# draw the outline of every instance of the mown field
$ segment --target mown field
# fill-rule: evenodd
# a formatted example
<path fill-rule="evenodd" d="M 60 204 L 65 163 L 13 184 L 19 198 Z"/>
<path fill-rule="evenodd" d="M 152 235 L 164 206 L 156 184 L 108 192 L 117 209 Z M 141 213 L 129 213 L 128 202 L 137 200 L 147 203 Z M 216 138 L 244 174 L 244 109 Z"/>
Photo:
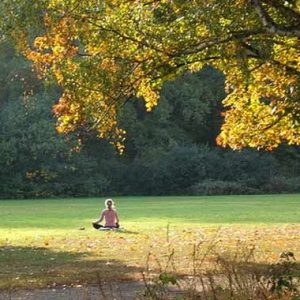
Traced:
<path fill-rule="evenodd" d="M 300 195 L 257 195 L 251 196 L 183 197 L 116 197 L 115 199 L 123 232 L 98 232 L 91 227 L 91 222 L 97 218 L 103 206 L 104 199 L 89 198 L 73 199 L 13 200 L 0 200 L 0 288 L 34 287 L 65 284 L 79 284 L 96 282 L 100 278 L 122 280 L 140 279 L 147 265 L 151 272 L 158 272 L 165 268 L 172 253 L 172 269 L 179 274 L 189 274 L 194 267 L 195 248 L 198 256 L 208 258 L 199 266 L 204 269 L 210 268 L 210 256 L 217 253 L 221 255 L 235 255 L 239 252 L 253 252 L 254 263 L 258 265 L 276 262 L 281 251 L 292 251 L 300 260 Z"/>

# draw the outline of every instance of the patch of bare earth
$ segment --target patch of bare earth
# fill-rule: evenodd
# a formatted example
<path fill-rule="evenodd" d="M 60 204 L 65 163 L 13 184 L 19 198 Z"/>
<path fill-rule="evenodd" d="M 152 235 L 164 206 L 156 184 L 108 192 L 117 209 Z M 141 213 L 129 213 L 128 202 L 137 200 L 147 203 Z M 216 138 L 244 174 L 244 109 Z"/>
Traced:
<path fill-rule="evenodd" d="M 100 284 L 96 285 L 92 285 L 84 286 L 78 285 L 74 287 L 63 286 L 59 287 L 52 288 L 36 289 L 29 290 L 21 289 L 16 290 L 0 291 L 0 300 L 62 300 L 130 300 L 137 299 L 139 294 L 141 295 L 143 287 L 143 282 L 139 281 L 135 282 L 132 281 L 128 282 L 104 282 Z"/>

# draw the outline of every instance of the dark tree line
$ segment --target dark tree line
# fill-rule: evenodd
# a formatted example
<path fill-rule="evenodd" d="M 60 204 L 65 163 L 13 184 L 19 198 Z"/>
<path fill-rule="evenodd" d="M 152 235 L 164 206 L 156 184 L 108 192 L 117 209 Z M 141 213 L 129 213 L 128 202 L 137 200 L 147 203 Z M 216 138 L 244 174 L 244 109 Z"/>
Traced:
<path fill-rule="evenodd" d="M 200 72 L 193 74 L 188 73 L 171 82 L 166 83 L 161 93 L 160 105 L 150 113 L 146 112 L 143 102 L 139 99 L 134 99 L 125 105 L 120 113 L 120 123 L 127 133 L 125 154 L 121 155 L 106 141 L 98 139 L 94 133 L 88 132 L 83 129 L 67 136 L 58 134 L 55 129 L 55 121 L 51 108 L 61 91 L 50 82 L 42 85 L 31 70 L 31 66 L 21 57 L 17 55 L 8 42 L 0 44 L 0 198 L 15 198 L 61 196 L 116 195 L 137 195 L 190 194 L 195 195 L 300 192 L 300 148 L 283 145 L 277 150 L 271 153 L 248 149 L 241 151 L 222 149 L 216 146 L 215 139 L 220 130 L 222 106 L 221 101 L 225 95 L 223 74 L 210 67 L 206 67 Z"/>

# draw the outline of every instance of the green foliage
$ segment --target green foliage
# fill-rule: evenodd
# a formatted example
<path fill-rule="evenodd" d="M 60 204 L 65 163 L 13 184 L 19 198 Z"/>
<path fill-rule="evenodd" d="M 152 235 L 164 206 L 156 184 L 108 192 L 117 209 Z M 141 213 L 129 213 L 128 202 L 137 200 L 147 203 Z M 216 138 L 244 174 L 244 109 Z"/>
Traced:
<path fill-rule="evenodd" d="M 168 194 L 194 194 L 194 195 L 244 194 L 263 193 L 277 190 L 274 185 L 273 190 L 270 185 L 270 180 L 280 173 L 280 165 L 271 154 L 249 150 L 235 152 L 223 150 L 206 146 L 197 146 L 194 144 L 188 144 L 184 146 L 175 146 L 169 150 L 164 152 L 156 153 L 152 156 L 142 157 L 128 162 L 122 169 L 114 181 L 118 181 L 124 188 L 122 193 L 129 194 L 149 194 L 153 195 Z M 293 190 L 286 185 L 280 191 L 293 192 Z M 127 175 L 119 177 L 120 173 Z"/>
<path fill-rule="evenodd" d="M 205 180 L 201 182 L 194 185 L 190 188 L 190 192 L 195 195 L 232 195 L 253 194 L 257 194 L 261 192 L 261 190 L 252 188 L 247 186 L 244 182 L 232 181 L 210 180 Z"/>
<path fill-rule="evenodd" d="M 286 192 L 291 193 L 299 193 L 300 191 L 300 177 L 290 177 L 292 178 L 281 176 L 275 176 L 277 177 L 272 177 L 268 180 L 267 184 L 263 187 L 264 191 L 270 193 L 268 192 L 273 191 L 277 193 L 282 193 Z"/>
<path fill-rule="evenodd" d="M 40 95 L 36 97 L 27 99 L 27 103 L 23 103 L 19 101 L 13 100 L 3 105 L 0 115 L 1 128 L 0 131 L 0 167 L 1 189 L 1 197 L 28 197 L 36 196 L 41 197 L 57 195 L 87 195 L 99 193 L 105 193 L 108 185 L 108 181 L 95 167 L 95 159 L 86 156 L 82 153 L 76 152 L 77 142 L 75 138 L 71 136 L 67 137 L 57 134 L 53 118 L 51 112 L 51 102 L 46 95 Z"/>
<path fill-rule="evenodd" d="M 177 283 L 177 279 L 175 275 L 166 273 L 161 273 L 159 276 L 159 280 L 160 280 L 162 284 L 167 285 L 171 283 L 171 284 L 175 285 Z"/>
<path fill-rule="evenodd" d="M 34 63 L 35 68 L 42 77 L 54 79 L 63 91 L 54 110 L 58 120 L 57 127 L 62 132 L 70 132 L 82 127 L 96 129 L 100 137 L 110 139 L 122 153 L 125 133 L 118 125 L 118 112 L 121 106 L 135 97 L 142 98 L 148 112 L 159 103 L 159 93 L 165 82 L 189 71 L 200 71 L 208 62 L 226 74 L 226 86 L 227 94 L 223 102 L 226 107 L 222 129 L 217 140 L 218 144 L 238 149 L 249 147 L 263 148 L 273 150 L 283 143 L 299 145 L 299 70 L 300 6 L 299 1 L 251 0 L 213 0 L 175 1 L 83 0 L 79 1 L 45 0 L 28 1 L 24 0 L 1 0 L 0 5 L 0 31 L 3 35 L 12 37 L 24 55 Z M 181 91 L 192 94 L 190 109 L 179 104 L 178 108 L 182 121 L 195 120 L 187 126 L 193 128 L 203 121 L 207 106 L 194 102 L 193 98 L 199 96 L 197 90 L 191 91 L 189 85 Z"/>
<path fill-rule="evenodd" d="M 224 75 L 211 67 L 206 67 L 200 72 L 192 74 L 188 73 L 166 83 L 161 92 L 160 105 L 156 107 L 152 113 L 147 112 L 141 100 L 136 98 L 126 103 L 119 113 L 119 122 L 127 132 L 126 151 L 122 156 L 118 155 L 107 141 L 99 139 L 94 131 L 79 130 L 70 135 L 59 135 L 55 129 L 55 122 L 51 108 L 53 101 L 61 92 L 58 88 L 49 82 L 45 86 L 40 83 L 31 71 L 31 66 L 18 56 L 9 43 L 0 43 L 0 66 L 3 71 L 0 75 L 0 197 L 29 197 L 102 195 L 107 194 L 118 195 L 215 194 L 237 194 L 284 192 L 299 192 L 299 147 L 281 146 L 274 154 L 251 150 L 235 151 L 220 149 L 215 146 L 215 139 L 219 132 L 222 112 L 221 100 L 224 96 Z"/>
<path fill-rule="evenodd" d="M 206 67 L 201 72 L 194 74 L 189 73 L 165 84 L 162 90 L 160 98 L 160 105 L 155 108 L 151 113 L 147 112 L 141 101 L 137 100 L 126 103 L 120 117 L 120 125 L 127 131 L 127 138 L 125 142 L 126 151 L 125 155 L 141 157 L 154 157 L 160 153 L 167 151 L 177 145 L 191 144 L 208 144 L 214 146 L 216 138 L 219 132 L 222 120 L 221 115 L 222 106 L 221 101 L 224 96 L 224 75 L 211 67 Z"/>
<path fill-rule="evenodd" d="M 142 159 L 133 161 L 130 165 L 132 169 L 127 180 L 129 183 L 129 193 L 152 194 L 183 194 L 189 186 L 197 181 L 199 177 L 203 176 L 200 163 L 199 165 L 199 154 L 198 149 L 194 146 L 175 146 L 175 147 L 159 155 L 152 159 Z"/>

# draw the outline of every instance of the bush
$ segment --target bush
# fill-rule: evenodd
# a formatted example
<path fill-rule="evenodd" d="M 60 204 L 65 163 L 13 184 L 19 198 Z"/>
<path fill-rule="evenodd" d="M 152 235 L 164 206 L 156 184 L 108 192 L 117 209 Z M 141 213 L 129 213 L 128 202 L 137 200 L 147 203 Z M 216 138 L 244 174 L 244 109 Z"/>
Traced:
<path fill-rule="evenodd" d="M 161 193 L 172 194 L 177 194 L 186 193 L 186 189 L 187 190 L 201 178 L 205 175 L 205 171 L 202 167 L 202 159 L 198 148 L 194 146 L 176 146 L 168 152 L 162 155 L 158 160 L 154 161 L 150 167 L 152 174 L 153 191 L 159 189 Z"/>
<path fill-rule="evenodd" d="M 242 182 L 221 181 L 219 180 L 216 181 L 212 180 L 206 180 L 204 181 L 196 184 L 191 187 L 190 192 L 191 194 L 196 195 L 221 195 L 242 194 L 255 194 L 261 192 L 257 189 L 256 189 L 249 187 Z"/>
<path fill-rule="evenodd" d="M 294 254 L 288 251 L 281 253 L 279 259 L 273 263 L 258 263 L 255 258 L 256 257 L 255 248 L 240 244 L 236 250 L 231 249 L 230 252 L 224 251 L 218 253 L 212 244 L 203 252 L 203 241 L 194 245 L 192 254 L 187 260 L 187 264 L 194 267 L 183 276 L 180 276 L 176 270 L 176 253 L 174 249 L 164 254 L 167 259 L 164 261 L 155 257 L 154 261 L 154 265 L 147 264 L 147 268 L 143 273 L 144 289 L 143 293 L 136 299 L 156 299 L 167 300 L 171 299 L 208 300 L 223 300 L 227 299 L 236 300 L 252 299 L 259 300 L 300 300 L 300 265 L 295 261 Z M 159 274 L 154 274 L 153 271 L 155 267 Z"/>
<path fill-rule="evenodd" d="M 268 193 L 299 193 L 300 191 L 300 177 L 296 177 L 288 178 L 281 176 L 271 177 L 268 182 L 263 186 L 263 190 Z"/>
<path fill-rule="evenodd" d="M 270 177 L 278 176 L 279 172 L 279 167 L 278 163 L 273 156 L 268 153 L 256 151 L 254 150 L 246 149 L 241 151 L 226 151 L 223 155 L 223 159 L 224 171 L 218 176 L 223 176 L 219 179 L 226 181 L 248 181 L 247 185 L 259 189 L 261 185 L 266 183 Z"/>

